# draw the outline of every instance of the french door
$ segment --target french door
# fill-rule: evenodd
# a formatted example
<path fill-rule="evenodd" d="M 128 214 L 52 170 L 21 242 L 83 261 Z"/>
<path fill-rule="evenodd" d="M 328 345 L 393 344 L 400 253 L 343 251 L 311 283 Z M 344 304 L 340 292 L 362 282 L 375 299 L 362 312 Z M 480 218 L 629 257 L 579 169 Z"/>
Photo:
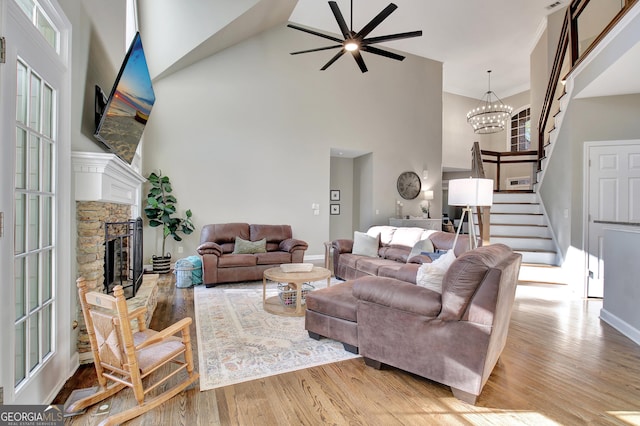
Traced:
<path fill-rule="evenodd" d="M 53 47 L 50 42 L 52 31 L 59 31 L 52 22 L 58 15 L 50 3 L 27 0 L 0 0 L 2 36 L 6 39 L 6 62 L 0 65 L 0 140 L 2 155 L 0 162 L 0 210 L 3 220 L 0 241 L 0 279 L 3 304 L 0 326 L 2 370 L 1 374 L 4 404 L 45 404 L 51 401 L 70 373 L 71 332 L 69 259 L 69 239 L 62 234 L 69 231 L 68 214 L 64 214 L 69 198 L 68 179 L 61 179 L 61 167 L 65 167 L 61 154 L 69 151 L 67 119 L 70 115 L 61 107 L 68 92 L 68 69 L 64 59 L 59 53 L 57 43 L 67 38 L 56 38 Z M 27 14 L 32 9 L 34 20 Z"/>

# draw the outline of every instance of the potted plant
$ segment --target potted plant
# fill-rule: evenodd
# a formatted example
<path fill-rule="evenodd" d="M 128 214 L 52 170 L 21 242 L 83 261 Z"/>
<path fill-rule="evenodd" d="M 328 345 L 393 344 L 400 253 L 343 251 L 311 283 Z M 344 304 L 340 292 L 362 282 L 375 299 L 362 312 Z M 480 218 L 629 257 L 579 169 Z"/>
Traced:
<path fill-rule="evenodd" d="M 144 209 L 147 218 L 151 227 L 162 227 L 163 231 L 162 248 L 161 256 L 152 256 L 153 270 L 156 273 L 168 273 L 170 270 L 171 254 L 164 251 L 167 237 L 172 236 L 175 241 L 183 241 L 178 232 L 188 235 L 194 231 L 194 226 L 191 220 L 192 214 L 191 209 L 185 212 L 186 218 L 176 217 L 176 207 L 177 199 L 171 194 L 172 187 L 168 176 L 163 176 L 161 172 L 157 173 L 153 172 L 149 175 L 148 180 L 151 186 L 147 196 L 147 204 Z"/>

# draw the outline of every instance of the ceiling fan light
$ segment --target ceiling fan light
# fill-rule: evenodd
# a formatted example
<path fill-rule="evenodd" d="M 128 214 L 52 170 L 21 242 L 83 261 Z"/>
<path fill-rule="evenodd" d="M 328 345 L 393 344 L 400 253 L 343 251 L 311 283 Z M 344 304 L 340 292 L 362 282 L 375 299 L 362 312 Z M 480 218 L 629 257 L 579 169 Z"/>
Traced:
<path fill-rule="evenodd" d="M 350 40 L 345 42 L 344 47 L 347 51 L 355 51 L 359 49 L 359 45 L 356 41 Z"/>

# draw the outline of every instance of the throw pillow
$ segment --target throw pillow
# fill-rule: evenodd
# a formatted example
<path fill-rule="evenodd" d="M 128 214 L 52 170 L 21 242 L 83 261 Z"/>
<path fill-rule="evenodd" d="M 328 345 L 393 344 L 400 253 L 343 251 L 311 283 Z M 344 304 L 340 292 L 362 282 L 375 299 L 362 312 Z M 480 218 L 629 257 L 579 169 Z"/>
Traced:
<path fill-rule="evenodd" d="M 245 254 L 266 253 L 266 238 L 256 241 L 248 241 L 236 236 L 233 254 Z"/>
<path fill-rule="evenodd" d="M 430 239 L 426 238 L 415 243 L 408 257 L 409 260 L 414 257 L 423 253 L 424 252 L 431 253 L 435 251 L 433 244 Z"/>
<path fill-rule="evenodd" d="M 354 234 L 354 241 L 352 250 L 352 254 L 361 255 L 371 257 L 378 257 L 378 252 L 380 240 L 380 236 L 379 234 L 375 237 L 371 236 L 366 233 L 355 231 Z"/>
<path fill-rule="evenodd" d="M 445 274 L 451 265 L 455 260 L 455 255 L 452 249 L 431 263 L 422 264 L 418 270 L 416 281 L 416 284 L 441 294 L 442 292 L 442 282 Z"/>

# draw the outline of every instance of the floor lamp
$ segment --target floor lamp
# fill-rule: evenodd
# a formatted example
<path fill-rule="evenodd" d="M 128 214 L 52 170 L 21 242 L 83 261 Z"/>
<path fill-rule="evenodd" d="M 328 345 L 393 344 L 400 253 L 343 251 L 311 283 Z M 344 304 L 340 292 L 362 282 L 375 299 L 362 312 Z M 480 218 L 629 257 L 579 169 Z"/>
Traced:
<path fill-rule="evenodd" d="M 464 221 L 465 214 L 467 214 L 470 223 L 469 230 L 470 235 L 469 244 L 470 249 L 477 248 L 477 240 L 471 207 L 484 206 L 491 206 L 493 199 L 493 179 L 467 178 L 469 179 L 455 179 L 449 181 L 448 192 L 448 204 L 452 206 L 462 206 L 463 210 L 454 241 L 453 247 L 456 247 L 458 237 Z"/>

